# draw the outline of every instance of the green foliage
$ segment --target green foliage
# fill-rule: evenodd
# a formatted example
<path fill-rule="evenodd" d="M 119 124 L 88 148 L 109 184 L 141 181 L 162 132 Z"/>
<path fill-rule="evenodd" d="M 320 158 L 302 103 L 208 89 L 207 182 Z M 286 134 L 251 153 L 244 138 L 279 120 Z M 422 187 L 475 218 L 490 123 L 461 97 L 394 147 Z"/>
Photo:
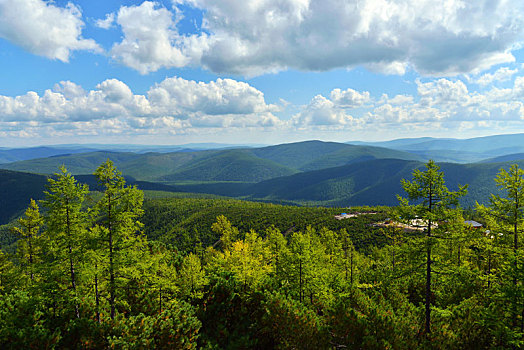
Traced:
<path fill-rule="evenodd" d="M 144 224 L 144 232 L 149 239 L 158 240 L 176 246 L 179 250 L 187 252 L 194 250 L 195 244 L 200 242 L 205 246 L 213 245 L 219 241 L 221 234 L 211 230 L 219 215 L 225 216 L 232 226 L 245 233 L 253 230 L 261 234 L 265 232 L 267 228 L 273 226 L 288 237 L 292 232 L 305 231 L 308 226 L 319 230 L 323 227 L 336 232 L 344 228 L 349 232 L 356 249 L 361 250 L 373 245 L 380 246 L 386 244 L 388 240 L 379 229 L 369 227 L 372 223 L 380 221 L 387 217 L 386 208 L 355 207 L 350 209 L 342 208 L 304 207 L 290 206 L 225 199 L 195 199 L 185 198 L 175 199 L 168 198 L 145 201 L 144 206 L 144 215 L 141 220 Z M 376 210 L 379 212 L 373 215 L 365 215 L 343 220 L 335 220 L 334 215 L 344 212 L 368 212 Z"/>
<path fill-rule="evenodd" d="M 501 261 L 501 278 L 499 282 L 501 297 L 508 302 L 509 309 L 505 308 L 506 315 L 510 316 L 513 329 L 517 329 L 524 334 L 524 250 L 522 246 L 522 233 L 524 229 L 524 170 L 516 163 L 507 171 L 502 168 L 495 179 L 496 185 L 506 193 L 504 197 L 493 194 L 488 207 L 478 205 L 478 210 L 485 218 L 494 236 L 498 238 L 493 244 L 498 244 L 500 248 L 510 252 L 505 254 L 507 258 Z"/>
<path fill-rule="evenodd" d="M 60 330 L 56 330 L 49 327 L 51 318 L 40 299 L 26 292 L 20 291 L 13 291 L 12 293 L 1 295 L 0 300 L 0 347 L 4 349 L 12 349 L 31 348 L 48 349 L 57 348 L 61 338 L 61 334 Z"/>
<path fill-rule="evenodd" d="M 18 281 L 21 277 L 19 271 L 17 271 L 14 265 L 9 259 L 8 255 L 1 250 L 0 251 L 0 295 L 5 292 L 12 290 L 16 286 Z"/>
<path fill-rule="evenodd" d="M 111 318 L 116 317 L 117 291 L 126 280 L 132 278 L 136 269 L 136 265 L 144 261 L 144 255 L 146 251 L 146 242 L 138 232 L 143 225 L 137 220 L 143 213 L 142 207 L 143 195 L 136 187 L 127 187 L 124 179 L 111 161 L 107 160 L 97 170 L 95 174 L 99 182 L 104 188 L 103 196 L 96 204 L 92 213 L 97 223 L 94 228 L 98 235 L 98 246 L 96 250 L 100 253 L 102 274 L 108 281 L 109 302 L 111 310 Z"/>
<path fill-rule="evenodd" d="M 195 311 L 188 303 L 173 301 L 166 305 L 166 307 L 162 312 L 155 315 L 147 315 L 141 314 L 129 317 L 120 316 L 115 320 L 112 331 L 114 335 L 110 337 L 110 346 L 114 348 L 123 349 L 197 349 L 196 344 L 201 323 L 195 316 Z"/>
<path fill-rule="evenodd" d="M 0 253 L 0 348 L 135 349 L 333 349 L 471 349 L 518 348 L 524 345 L 522 326 L 522 285 L 524 266 L 521 244 L 522 226 L 520 190 L 522 173 L 516 167 L 496 178 L 501 188 L 510 191 L 505 197 L 494 197 L 491 207 L 478 207 L 490 231 L 478 230 L 464 226 L 462 212 L 453 208 L 466 188 L 451 193 L 444 184 L 443 175 L 432 161 L 424 171 L 415 171 L 413 181 L 403 183 L 414 204 L 404 200 L 400 209 L 405 220 L 417 216 L 426 227 L 426 232 L 408 233 L 393 225 L 379 228 L 372 223 L 382 222 L 395 211 L 385 208 L 355 208 L 349 209 L 294 207 L 234 200 L 174 197 L 147 201 L 142 209 L 143 194 L 135 187 L 129 186 L 111 161 L 106 161 L 96 170 L 100 192 L 90 194 L 63 168 L 50 180 L 42 215 L 34 200 L 16 226 L 20 238 L 16 254 Z M 337 220 L 333 216 L 343 211 L 352 213 L 372 211 L 349 219 Z M 28 268 L 29 238 L 32 245 L 34 270 Z M 431 334 L 427 332 L 425 320 L 429 310 L 432 316 Z"/>
<path fill-rule="evenodd" d="M 349 294 L 341 296 L 330 312 L 328 319 L 331 332 L 333 338 L 332 343 L 340 347 L 344 346 L 353 349 L 363 348 L 368 349 L 413 349 L 418 347 L 417 332 L 417 311 L 402 295 L 396 294 L 396 291 L 389 291 L 390 296 L 385 296 L 380 293 L 371 293 L 367 294 L 357 289 L 352 289 Z"/>
<path fill-rule="evenodd" d="M 275 340 L 277 349 L 328 349 L 332 348 L 326 320 L 321 316 L 301 303 L 277 293 L 269 296 L 267 301 L 264 304 L 265 311 L 264 322 L 270 333 Z"/>
<path fill-rule="evenodd" d="M 34 281 L 36 267 L 40 256 L 41 246 L 38 241 L 41 240 L 39 236 L 41 226 L 43 225 L 43 219 L 40 214 L 38 206 L 32 198 L 29 206 L 25 212 L 24 216 L 18 219 L 18 226 L 13 227 L 12 229 L 15 234 L 19 235 L 21 239 L 18 242 L 17 255 L 22 267 L 31 281 Z"/>

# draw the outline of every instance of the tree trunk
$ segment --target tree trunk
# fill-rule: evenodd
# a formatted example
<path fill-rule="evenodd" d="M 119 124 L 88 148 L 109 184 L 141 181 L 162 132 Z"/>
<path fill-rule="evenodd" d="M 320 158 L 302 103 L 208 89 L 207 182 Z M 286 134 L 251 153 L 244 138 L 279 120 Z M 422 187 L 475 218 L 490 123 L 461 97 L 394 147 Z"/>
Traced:
<path fill-rule="evenodd" d="M 428 220 L 427 235 L 427 248 L 426 271 L 426 275 L 425 308 L 425 332 L 427 337 L 431 332 L 431 327 L 430 329 L 431 321 L 431 312 L 430 308 L 431 304 L 431 241 L 430 243 L 431 235 L 432 223 L 431 216 Z M 433 198 L 432 189 L 430 187 L 429 196 L 429 203 L 428 207 L 430 216 L 432 212 Z"/>
<path fill-rule="evenodd" d="M 353 265 L 354 259 L 353 261 L 354 253 L 352 248 L 350 258 L 350 284 L 353 285 L 353 272 L 354 270 Z"/>
<path fill-rule="evenodd" d="M 94 279 L 95 285 L 95 293 L 96 311 L 96 318 L 98 323 L 101 323 L 100 314 L 100 310 L 99 306 L 100 306 L 98 286 L 98 278 L 96 273 L 95 275 L 95 281 Z M 97 270 L 97 266 L 95 263 L 95 270 Z"/>
<path fill-rule="evenodd" d="M 515 193 L 515 199 L 516 197 L 515 203 L 514 226 L 514 245 L 513 249 L 514 257 L 514 272 L 513 283 L 514 287 L 513 298 L 513 308 L 512 312 L 513 316 L 513 327 L 516 328 L 518 324 L 517 317 L 518 319 L 517 302 L 517 286 L 518 282 L 517 277 L 517 267 L 518 245 L 518 212 L 519 208 L 518 193 Z"/>
<path fill-rule="evenodd" d="M 491 284 L 491 278 L 490 280 L 491 274 L 491 251 L 489 251 L 488 258 L 488 289 L 490 288 Z"/>
<path fill-rule="evenodd" d="M 303 261 L 299 260 L 299 299 L 301 303 L 302 301 L 302 262 Z"/>
<path fill-rule="evenodd" d="M 116 314 L 115 303 L 115 277 L 113 255 L 113 237 L 111 211 L 111 198 L 109 195 L 108 200 L 108 224 L 109 238 L 108 236 L 109 244 L 109 263 L 110 285 L 110 315 L 111 319 L 114 319 Z"/>
<path fill-rule="evenodd" d="M 28 241 L 29 247 L 29 256 L 30 274 L 30 278 L 32 282 L 34 280 L 33 263 L 33 252 L 32 241 L 32 237 L 29 237 Z"/>
<path fill-rule="evenodd" d="M 71 232 L 71 228 L 69 208 L 67 207 L 69 203 L 66 201 L 66 228 L 68 239 L 68 248 L 70 268 L 71 285 L 75 296 L 75 312 L 76 318 L 80 318 L 79 310 L 79 306 L 76 297 L 77 297 L 76 290 L 76 286 L 75 273 L 73 259 L 72 245 Z"/>

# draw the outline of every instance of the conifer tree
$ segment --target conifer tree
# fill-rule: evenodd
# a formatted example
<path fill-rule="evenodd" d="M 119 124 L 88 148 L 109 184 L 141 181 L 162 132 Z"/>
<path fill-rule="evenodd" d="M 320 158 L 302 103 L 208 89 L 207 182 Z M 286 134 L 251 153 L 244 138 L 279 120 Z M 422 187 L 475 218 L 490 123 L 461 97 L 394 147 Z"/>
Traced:
<path fill-rule="evenodd" d="M 47 226 L 47 236 L 49 241 L 51 264 L 56 265 L 59 272 L 57 278 L 61 280 L 68 280 L 69 287 L 75 300 L 75 317 L 80 318 L 78 300 L 79 268 L 84 259 L 85 249 L 85 238 L 87 230 L 87 216 L 82 206 L 89 190 L 87 185 L 77 183 L 76 179 L 69 173 L 65 167 L 61 166 L 58 173 L 55 173 L 55 179 L 51 178 L 48 181 L 48 190 L 44 192 L 46 196 L 44 204 L 48 211 L 45 221 Z M 66 279 L 60 276 L 68 276 Z"/>
<path fill-rule="evenodd" d="M 0 249 L 0 295 L 5 292 L 10 286 L 14 284 L 15 280 L 18 276 L 17 272 L 14 267 L 12 262 L 9 259 L 8 255 L 6 254 Z"/>
<path fill-rule="evenodd" d="M 233 226 L 229 220 L 223 215 L 221 215 L 216 218 L 217 222 L 213 223 L 212 228 L 213 232 L 217 233 L 220 237 L 219 243 L 223 249 L 229 249 L 234 241 L 239 238 L 239 232 L 237 228 Z"/>
<path fill-rule="evenodd" d="M 34 281 L 35 267 L 39 252 L 39 247 L 37 243 L 38 235 L 41 227 L 43 223 L 43 219 L 39 212 L 39 208 L 35 201 L 31 199 L 29 206 L 25 212 L 24 216 L 18 219 L 18 226 L 13 227 L 14 232 L 20 235 L 21 239 L 18 244 L 18 249 L 17 251 L 21 259 L 27 266 L 28 274 L 31 281 Z"/>
<path fill-rule="evenodd" d="M 425 166 L 427 170 L 423 171 L 415 169 L 413 173 L 413 181 L 408 181 L 402 178 L 401 183 L 403 188 L 409 197 L 407 198 L 398 197 L 401 206 L 400 211 L 404 220 L 418 220 L 425 226 L 426 240 L 426 256 L 425 309 L 425 334 L 428 335 L 431 331 L 431 300 L 432 292 L 431 288 L 432 266 L 432 247 L 434 243 L 432 236 L 432 230 L 438 227 L 438 221 L 444 222 L 449 216 L 450 209 L 458 205 L 458 199 L 467 193 L 467 185 L 460 186 L 458 191 L 452 192 L 446 187 L 444 179 L 444 173 L 440 171 L 440 167 L 431 160 Z M 415 201 L 416 204 L 410 204 L 409 200 Z"/>
<path fill-rule="evenodd" d="M 271 262 L 273 269 L 277 285 L 282 283 L 286 276 L 285 263 L 287 255 L 288 257 L 289 251 L 287 245 L 287 241 L 281 231 L 273 226 L 269 227 L 271 228 L 266 229 L 266 244 L 268 245 L 270 254 Z"/>
<path fill-rule="evenodd" d="M 341 240 L 341 248 L 343 253 L 343 257 L 344 275 L 345 281 L 349 281 L 352 286 L 354 281 L 355 263 L 355 257 L 356 253 L 352 242 L 346 229 L 345 228 L 340 231 L 339 236 Z"/>
<path fill-rule="evenodd" d="M 512 288 L 508 291 L 511 296 L 512 320 L 513 327 L 517 327 L 519 313 L 521 318 L 521 332 L 524 332 L 524 312 L 523 301 L 524 287 L 522 286 L 523 270 L 523 259 L 520 236 L 524 228 L 524 169 L 520 168 L 516 163 L 510 167 L 509 172 L 502 168 L 495 178 L 496 185 L 506 193 L 504 197 L 492 193 L 489 207 L 478 205 L 477 210 L 487 218 L 494 235 L 500 234 L 511 237 L 512 241 L 510 244 L 512 252 L 510 258 L 512 268 L 507 271 L 512 281 Z"/>
<path fill-rule="evenodd" d="M 206 276 L 201 264 L 200 258 L 195 253 L 190 253 L 184 257 L 178 274 L 177 283 L 180 289 L 180 293 L 184 298 L 193 299 L 197 299 L 201 298 L 203 294 L 201 290 L 207 282 Z"/>
<path fill-rule="evenodd" d="M 316 231 L 309 226 L 304 233 L 300 232 L 293 233 L 289 242 L 289 253 L 287 262 L 289 275 L 291 279 L 291 283 L 298 291 L 298 298 L 302 303 L 309 294 L 310 301 L 312 301 L 314 295 L 323 294 L 325 285 L 324 277 L 326 276 L 327 257 L 325 253 L 325 248 L 316 233 Z"/>
<path fill-rule="evenodd" d="M 146 250 L 146 243 L 140 232 L 142 225 L 138 219 L 143 213 L 142 205 L 143 201 L 143 193 L 135 187 L 126 186 L 125 180 L 121 173 L 117 170 L 112 161 L 108 160 L 98 167 L 94 174 L 103 190 L 102 198 L 96 204 L 93 211 L 96 223 L 95 230 L 99 235 L 99 245 L 97 250 L 104 257 L 105 263 L 104 270 L 107 276 L 109 293 L 110 316 L 113 320 L 116 315 L 117 290 L 124 281 L 132 277 L 136 267 L 142 261 L 141 256 Z"/>

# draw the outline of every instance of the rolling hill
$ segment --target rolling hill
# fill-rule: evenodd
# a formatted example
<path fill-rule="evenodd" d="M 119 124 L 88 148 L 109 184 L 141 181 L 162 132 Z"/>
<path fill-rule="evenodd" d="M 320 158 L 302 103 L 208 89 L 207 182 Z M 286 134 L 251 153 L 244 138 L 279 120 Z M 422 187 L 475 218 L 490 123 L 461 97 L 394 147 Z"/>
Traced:
<path fill-rule="evenodd" d="M 159 178 L 160 180 L 171 182 L 192 180 L 197 182 L 214 181 L 258 182 L 272 178 L 294 174 L 298 171 L 270 160 L 257 157 L 247 150 L 232 150 L 217 154 L 213 157 L 208 158 L 197 161 L 179 171 L 169 175 Z"/>
<path fill-rule="evenodd" d="M 73 154 L 91 152 L 95 150 L 88 148 L 84 147 L 70 148 L 54 147 L 50 146 L 42 146 L 40 147 L 16 148 L 0 149 L 0 163 L 7 163 L 26 160 L 32 159 L 43 158 L 61 155 L 66 155 Z"/>
<path fill-rule="evenodd" d="M 377 147 L 348 145 L 340 143 L 315 141 L 303 142 L 258 148 L 162 153 L 147 153 L 115 152 L 101 151 L 36 159 L 0 165 L 4 169 L 45 174 L 53 174 L 62 163 L 74 174 L 91 174 L 107 158 L 111 159 L 123 174 L 131 176 L 138 180 L 167 182 L 171 184 L 179 182 L 196 182 L 232 181 L 255 182 L 292 174 L 302 171 L 314 170 L 348 164 L 373 159 L 392 158 L 414 160 L 422 160 L 422 158 L 406 152 Z"/>
<path fill-rule="evenodd" d="M 391 159 L 375 160 L 337 167 L 302 173 L 261 182 L 248 188 L 245 193 L 251 199 L 263 199 L 277 202 L 283 200 L 299 203 L 309 203 L 313 205 L 333 205 L 337 206 L 358 205 L 398 205 L 396 194 L 405 195 L 399 180 L 404 179 L 411 180 L 413 170 L 417 168 L 423 168 L 424 164 L 420 162 Z M 474 206 L 476 201 L 487 203 L 491 193 L 497 193 L 497 188 L 493 179 L 501 168 L 509 168 L 512 162 L 502 163 L 482 163 L 470 164 L 440 163 L 439 165 L 444 173 L 447 186 L 451 190 L 456 190 L 458 185 L 469 184 L 468 195 L 460 202 L 465 206 Z M 518 161 L 519 166 L 524 167 L 524 161 Z"/>
<path fill-rule="evenodd" d="M 402 139 L 380 142 L 355 142 L 355 144 L 385 147 L 408 152 L 415 154 L 425 159 L 433 159 L 436 161 L 449 161 L 462 163 L 477 162 L 485 159 L 502 156 L 509 154 L 524 153 L 524 134 L 510 134 L 508 135 L 497 135 L 465 139 L 446 139 L 424 138 Z"/>
<path fill-rule="evenodd" d="M 488 163 L 507 162 L 513 162 L 521 160 L 524 160 L 524 153 L 518 153 L 514 154 L 509 154 L 497 157 L 486 159 L 481 162 L 483 163 Z"/>
<path fill-rule="evenodd" d="M 65 165 L 70 172 L 74 174 L 88 174 L 93 173 L 97 166 L 98 166 L 110 157 L 116 164 L 120 164 L 139 155 L 132 153 L 98 151 L 86 153 L 63 155 L 52 157 L 35 159 L 5 164 L 1 164 L 0 167 L 4 169 L 16 171 L 22 171 L 43 174 L 52 174 L 58 171 L 58 166 Z"/>
<path fill-rule="evenodd" d="M 168 153 L 94 152 L 49 157 L 0 165 L 9 169 L 0 171 L 0 214 L 0 224 L 5 222 L 25 209 L 30 198 L 41 198 L 47 175 L 56 172 L 59 165 L 64 164 L 81 182 L 88 183 L 93 190 L 97 187 L 92 172 L 109 157 L 127 178 L 128 183 L 136 185 L 143 190 L 208 194 L 260 201 L 283 203 L 331 206 L 364 205 L 397 205 L 396 194 L 404 194 L 400 184 L 400 179 L 411 179 L 413 169 L 424 167 L 420 157 L 409 153 L 372 146 L 357 146 L 331 142 L 309 141 L 267 147 Z M 521 153 L 489 159 L 483 162 L 466 164 L 452 163 L 439 163 L 451 190 L 455 190 L 459 184 L 469 184 L 469 193 L 462 201 L 463 206 L 473 206 L 476 201 L 487 203 L 490 194 L 498 191 L 493 180 L 501 167 L 508 168 L 513 161 L 524 167 Z M 422 140 L 422 144 L 436 140 Z M 39 173 L 44 175 L 29 174 L 28 172 Z"/>
<path fill-rule="evenodd" d="M 414 160 L 423 160 L 422 158 L 403 151 L 394 150 L 381 147 L 367 146 L 358 146 L 340 143 L 316 141 L 307 141 L 295 143 L 285 144 L 254 149 L 250 150 L 252 153 L 261 158 L 267 159 L 302 171 L 315 170 L 358 162 L 363 160 L 391 158 Z"/>
<path fill-rule="evenodd" d="M 0 224 L 4 224 L 8 222 L 13 218 L 19 216 L 27 207 L 31 198 L 38 200 L 43 198 L 43 193 L 47 180 L 46 176 L 28 173 L 4 170 L 0 170 Z"/>

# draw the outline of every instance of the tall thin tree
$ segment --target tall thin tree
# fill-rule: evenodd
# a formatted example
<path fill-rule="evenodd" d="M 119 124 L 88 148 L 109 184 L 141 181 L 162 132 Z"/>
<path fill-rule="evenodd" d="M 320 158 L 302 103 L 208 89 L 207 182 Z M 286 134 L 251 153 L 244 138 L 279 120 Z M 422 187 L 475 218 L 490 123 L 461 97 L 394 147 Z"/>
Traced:
<path fill-rule="evenodd" d="M 426 269 L 425 296 L 425 334 L 429 335 L 431 331 L 431 297 L 432 293 L 431 288 L 432 266 L 432 230 L 437 226 L 439 221 L 445 221 L 448 215 L 448 211 L 452 208 L 458 205 L 458 199 L 467 193 L 467 185 L 459 186 L 459 190 L 454 192 L 448 190 L 445 184 L 444 177 L 444 173 L 440 171 L 440 167 L 431 160 L 425 166 L 427 170 L 421 171 L 416 168 L 413 172 L 413 181 L 408 181 L 402 178 L 401 183 L 403 188 L 409 197 L 407 198 L 398 197 L 400 204 L 400 209 L 404 219 L 411 220 L 419 220 L 425 225 L 426 239 L 426 257 L 425 261 Z M 409 200 L 413 200 L 417 203 L 410 205 Z"/>
<path fill-rule="evenodd" d="M 38 247 L 36 243 L 40 229 L 43 223 L 43 217 L 40 215 L 39 208 L 35 200 L 31 199 L 29 206 L 25 212 L 24 216 L 18 219 L 18 225 L 13 228 L 14 232 L 22 237 L 18 245 L 18 252 L 22 260 L 26 260 L 28 272 L 31 281 L 34 281 L 34 276 L 35 264 L 38 252 Z"/>
<path fill-rule="evenodd" d="M 102 254 L 107 257 L 107 265 L 104 269 L 107 273 L 109 282 L 109 293 L 110 315 L 113 320 L 116 315 L 116 304 L 118 280 L 124 277 L 126 268 L 132 268 L 133 264 L 139 262 L 136 256 L 142 249 L 144 242 L 138 233 L 142 226 L 138 219 L 142 214 L 143 193 L 134 186 L 127 186 L 124 178 L 109 159 L 98 167 L 94 174 L 103 190 L 103 196 L 96 204 L 93 212 L 97 222 L 96 229 L 101 235 L 100 240 L 104 246 L 100 248 L 106 251 Z"/>
<path fill-rule="evenodd" d="M 89 191 L 88 186 L 84 184 L 79 184 L 76 180 L 67 170 L 65 166 L 61 166 L 58 173 L 55 173 L 55 178 L 48 179 L 48 189 L 45 193 L 46 197 L 44 201 L 45 207 L 49 209 L 46 217 L 47 233 L 52 241 L 52 245 L 57 249 L 54 252 L 56 261 L 60 266 L 62 261 L 67 261 L 67 267 L 60 270 L 67 271 L 69 282 L 75 301 L 75 314 L 78 319 L 80 317 L 78 301 L 78 269 L 82 261 L 82 256 L 85 251 L 85 238 L 87 223 L 87 217 L 85 212 L 82 207 L 86 196 Z"/>

